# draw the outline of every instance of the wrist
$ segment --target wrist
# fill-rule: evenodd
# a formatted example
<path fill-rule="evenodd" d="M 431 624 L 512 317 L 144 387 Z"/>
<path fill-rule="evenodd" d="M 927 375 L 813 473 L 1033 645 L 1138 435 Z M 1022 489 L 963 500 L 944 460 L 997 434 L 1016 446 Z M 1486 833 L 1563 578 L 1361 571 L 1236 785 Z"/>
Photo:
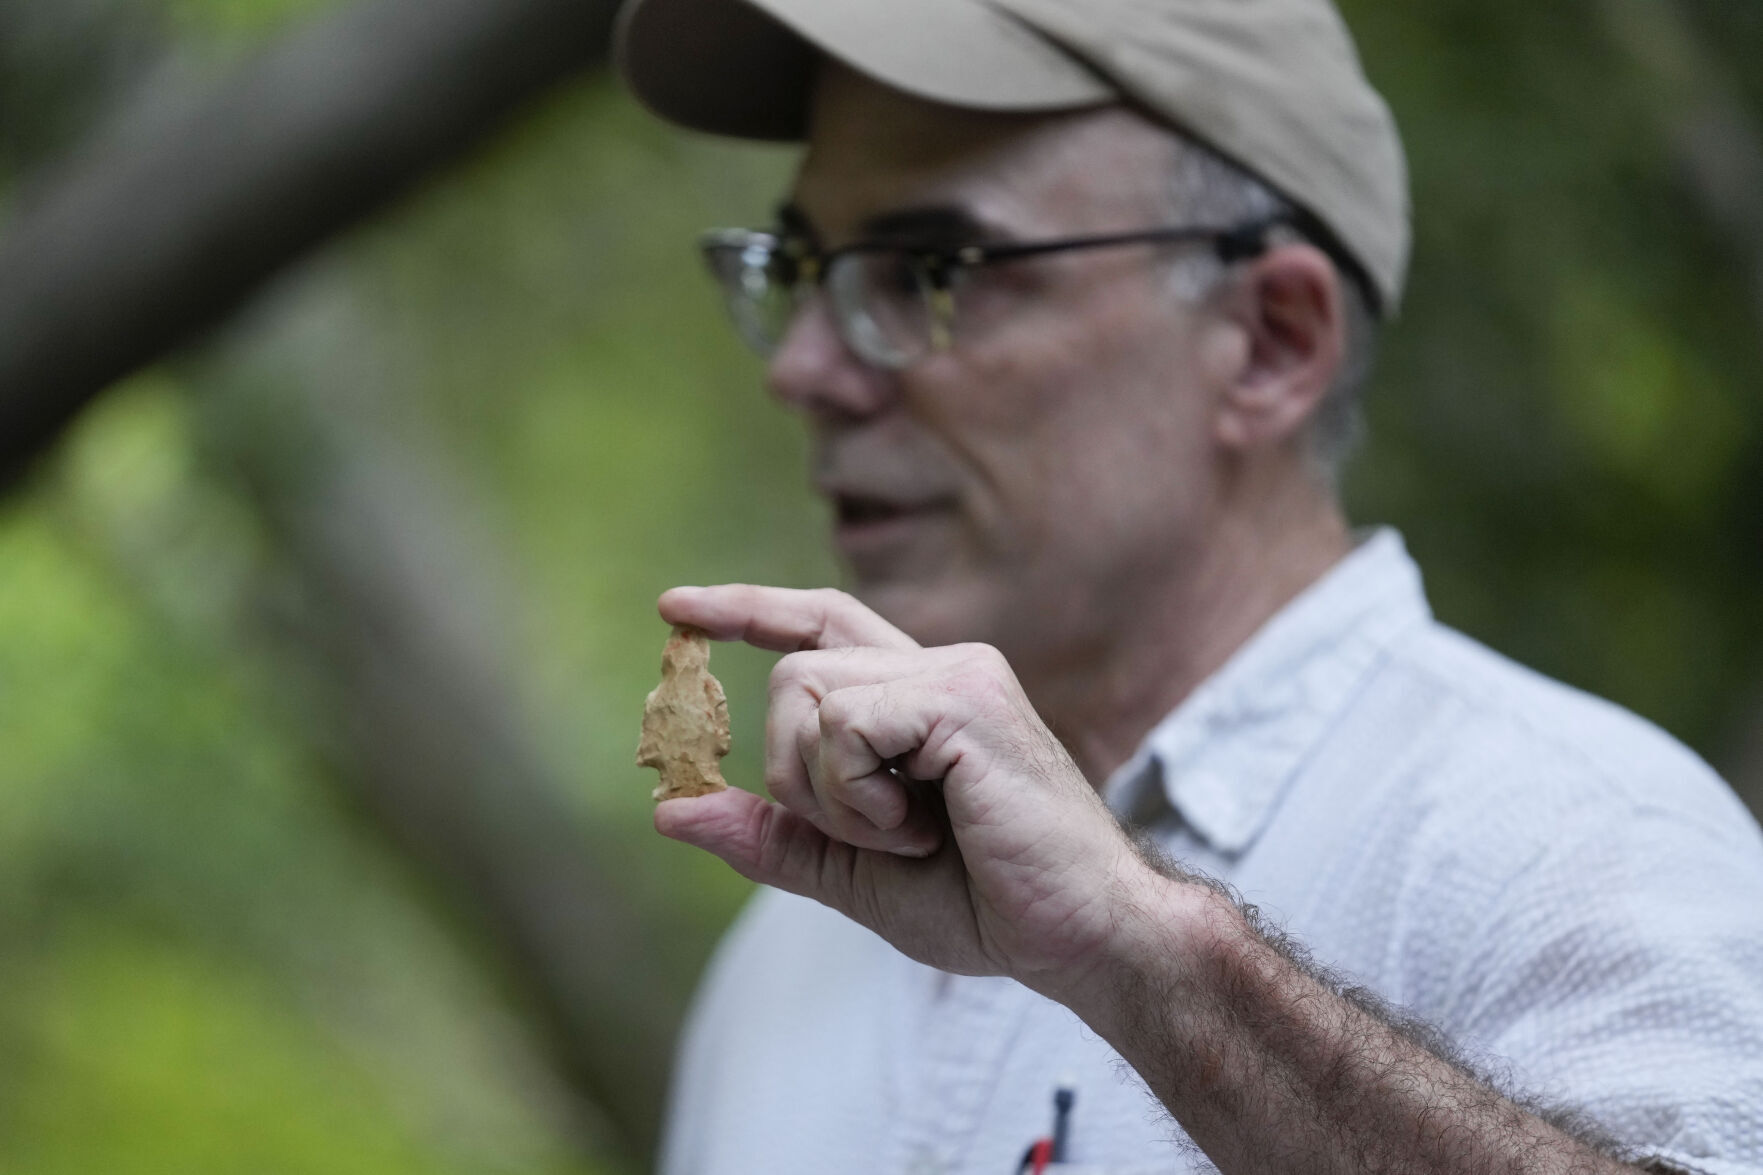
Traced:
<path fill-rule="evenodd" d="M 1205 882 L 1165 874 L 1127 847 L 1112 879 L 1107 900 L 1110 930 L 1079 964 L 1035 988 L 1071 1009 L 1103 1038 L 1114 1042 L 1119 1034 L 1135 1032 L 1150 1005 L 1167 1005 L 1171 996 L 1202 983 L 1206 975 L 1219 973 L 1212 961 L 1243 928 L 1235 906 L 1227 897 Z"/>

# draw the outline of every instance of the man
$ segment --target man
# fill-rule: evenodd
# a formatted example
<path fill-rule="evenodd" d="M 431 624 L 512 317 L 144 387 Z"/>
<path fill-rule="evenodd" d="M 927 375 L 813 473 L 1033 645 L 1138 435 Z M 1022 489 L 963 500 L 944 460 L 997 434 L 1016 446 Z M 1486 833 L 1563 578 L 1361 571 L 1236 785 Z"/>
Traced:
<path fill-rule="evenodd" d="M 1009 1172 L 1055 1160 L 1087 1172 L 1438 1171 L 1763 1172 L 1763 839 L 1735 799 L 1694 757 L 1639 720 L 1527 673 L 1434 623 L 1399 538 L 1351 534 L 1332 490 L 1377 321 L 1398 306 L 1408 241 L 1405 180 L 1396 132 L 1327 0 L 634 0 L 621 20 L 620 63 L 637 94 L 666 117 L 710 131 L 808 142 L 775 230 L 714 235 L 706 251 L 777 398 L 804 419 L 856 596 L 739 586 L 668 592 L 662 617 L 784 653 L 771 682 L 764 799 L 745 790 L 661 804 L 656 825 L 766 885 L 721 951 L 687 1033 L 663 1167 L 670 1172 Z"/>

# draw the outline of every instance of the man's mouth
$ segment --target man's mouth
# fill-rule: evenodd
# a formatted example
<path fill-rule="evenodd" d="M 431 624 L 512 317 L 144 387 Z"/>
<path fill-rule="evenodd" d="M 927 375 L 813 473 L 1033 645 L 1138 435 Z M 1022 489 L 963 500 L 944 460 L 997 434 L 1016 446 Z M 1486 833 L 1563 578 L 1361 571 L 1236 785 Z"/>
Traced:
<path fill-rule="evenodd" d="M 905 504 L 885 499 L 858 495 L 840 494 L 835 497 L 835 509 L 837 521 L 840 526 L 858 526 L 889 521 L 910 513 L 913 508 Z"/>
<path fill-rule="evenodd" d="M 837 534 L 842 546 L 863 545 L 905 537 L 914 525 L 950 511 L 955 504 L 952 498 L 905 500 L 854 493 L 838 492 L 831 495 Z"/>

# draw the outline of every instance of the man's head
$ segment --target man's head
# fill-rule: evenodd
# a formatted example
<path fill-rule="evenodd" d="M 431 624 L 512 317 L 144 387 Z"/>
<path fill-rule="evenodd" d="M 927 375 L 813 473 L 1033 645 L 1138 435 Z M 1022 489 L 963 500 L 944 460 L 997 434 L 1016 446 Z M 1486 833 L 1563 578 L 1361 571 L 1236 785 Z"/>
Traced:
<path fill-rule="evenodd" d="M 837 511 L 837 540 L 862 597 L 922 641 L 989 640 L 1021 662 L 1077 659 L 1203 564 L 1203 550 L 1227 529 L 1260 526 L 1292 510 L 1292 495 L 1329 496 L 1318 462 L 1339 447 L 1341 396 L 1365 303 L 1393 300 L 1398 284 L 1384 280 L 1359 293 L 1353 271 L 1372 267 L 1305 209 L 1082 71 L 1023 85 L 1069 89 L 1049 110 L 963 108 L 918 96 L 828 53 L 813 54 L 801 103 L 808 146 L 779 234 L 821 256 L 857 242 L 896 242 L 922 249 L 1065 241 L 1172 228 L 1216 230 L 1193 240 L 1075 249 L 965 268 L 947 277 L 950 336 L 896 367 L 865 356 L 861 328 L 824 293 L 807 296 L 772 355 L 769 378 L 775 394 L 807 419 L 815 442 L 816 482 Z M 1280 221 L 1236 254 L 1218 247 L 1222 232 Z M 625 20 L 627 67 L 654 49 L 634 45 L 642 10 Z M 930 0 L 955 11 L 970 0 Z"/>

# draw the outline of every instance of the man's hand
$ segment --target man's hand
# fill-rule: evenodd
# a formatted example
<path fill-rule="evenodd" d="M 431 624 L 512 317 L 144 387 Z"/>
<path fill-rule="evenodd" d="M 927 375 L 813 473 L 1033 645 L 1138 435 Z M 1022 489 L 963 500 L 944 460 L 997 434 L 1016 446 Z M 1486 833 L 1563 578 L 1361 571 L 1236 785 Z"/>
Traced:
<path fill-rule="evenodd" d="M 1135 884 L 1157 881 L 1053 734 L 1041 722 L 1001 654 L 981 644 L 925 649 L 844 592 L 728 586 L 674 589 L 660 599 L 664 619 L 785 654 L 771 676 L 764 779 L 775 804 L 742 790 L 660 804 L 655 813 L 659 832 L 713 852 L 750 879 L 816 899 L 868 926 L 913 958 L 953 973 L 1008 975 L 1048 992 L 1068 985 L 1097 960 L 1117 925 L 1121 900 Z"/>
<path fill-rule="evenodd" d="M 843 593 L 729 586 L 674 589 L 659 602 L 664 619 L 786 654 L 772 676 L 764 778 L 776 802 L 739 790 L 661 803 L 654 816 L 659 832 L 712 851 L 751 879 L 819 900 L 873 929 L 904 953 L 947 972 L 1008 975 L 1066 1004 L 1122 1054 L 1220 1170 L 1237 1173 L 1543 1171 L 1595 1175 L 1635 1172 L 1593 1143 L 1569 1137 L 1458 1066 L 1363 996 L 1344 1000 L 1334 984 L 1263 936 L 1226 896 L 1169 864 L 1160 873 L 1139 855 L 1026 698 L 1000 653 L 980 645 L 925 649 Z"/>

